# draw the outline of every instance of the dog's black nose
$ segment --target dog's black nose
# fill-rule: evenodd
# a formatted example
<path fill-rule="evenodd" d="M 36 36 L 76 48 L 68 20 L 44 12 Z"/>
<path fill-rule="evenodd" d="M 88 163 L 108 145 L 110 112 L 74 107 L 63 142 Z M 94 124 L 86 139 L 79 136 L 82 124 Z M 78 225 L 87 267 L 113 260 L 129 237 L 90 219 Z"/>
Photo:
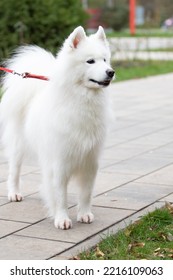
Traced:
<path fill-rule="evenodd" d="M 115 71 L 111 70 L 113 69 L 108 69 L 107 71 L 106 69 L 106 74 L 107 74 L 109 78 L 113 78 Z"/>

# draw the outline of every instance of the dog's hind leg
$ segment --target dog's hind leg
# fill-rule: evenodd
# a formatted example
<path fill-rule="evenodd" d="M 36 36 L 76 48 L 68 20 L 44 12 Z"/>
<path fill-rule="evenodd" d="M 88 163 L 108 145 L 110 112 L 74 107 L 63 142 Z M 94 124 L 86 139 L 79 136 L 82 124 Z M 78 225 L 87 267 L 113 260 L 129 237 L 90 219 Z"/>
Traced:
<path fill-rule="evenodd" d="M 22 201 L 23 198 L 20 191 L 20 173 L 23 156 L 23 155 L 22 151 L 16 150 L 14 150 L 9 160 L 9 170 L 8 183 L 7 181 L 8 187 L 8 197 L 9 201 L 13 202 L 17 201 L 16 202 Z"/>
<path fill-rule="evenodd" d="M 6 144 L 6 149 L 8 157 L 9 167 L 9 172 L 7 184 L 8 188 L 8 197 L 9 201 L 14 202 L 18 202 L 22 200 L 23 199 L 20 190 L 20 174 L 21 166 L 23 158 L 23 147 L 20 132 L 19 135 L 12 133 L 12 125 L 6 132 L 5 138 Z"/>
<path fill-rule="evenodd" d="M 21 163 L 20 161 L 16 161 L 16 159 L 11 159 L 9 163 L 9 169 L 8 186 L 8 197 L 9 201 L 13 202 L 17 201 L 16 202 L 22 201 L 23 198 L 20 192 L 20 184 L 19 179 L 20 175 Z"/>

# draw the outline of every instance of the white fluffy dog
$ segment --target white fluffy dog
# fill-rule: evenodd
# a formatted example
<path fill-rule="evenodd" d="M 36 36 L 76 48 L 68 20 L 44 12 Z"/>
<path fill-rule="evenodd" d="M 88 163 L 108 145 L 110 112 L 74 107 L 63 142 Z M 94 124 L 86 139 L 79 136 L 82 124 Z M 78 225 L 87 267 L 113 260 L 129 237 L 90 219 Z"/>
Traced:
<path fill-rule="evenodd" d="M 62 48 L 56 57 L 43 49 L 36 46 L 28 46 L 19 48 L 16 53 L 7 63 L 7 67 L 19 72 L 29 72 L 48 76 L 50 81 L 42 81 L 34 79 L 22 79 L 16 75 L 6 74 L 3 81 L 3 89 L 4 93 L 1 104 L 0 110 L 3 129 L 3 141 L 9 161 L 8 194 L 9 201 L 22 201 L 22 196 L 20 192 L 19 179 L 21 165 L 24 154 L 31 147 L 37 154 L 43 177 L 43 196 L 50 213 L 54 220 L 55 227 L 69 230 L 72 226 L 72 222 L 68 215 L 67 198 L 67 185 L 72 176 L 76 177 L 79 187 L 79 199 L 77 220 L 84 223 L 91 223 L 94 217 L 91 211 L 91 200 L 93 187 L 98 167 L 98 159 L 104 139 L 107 125 L 108 97 L 105 90 L 115 74 L 110 65 L 110 51 L 103 28 L 99 27 L 96 33 L 88 37 L 82 27 L 77 27 L 66 40 Z"/>

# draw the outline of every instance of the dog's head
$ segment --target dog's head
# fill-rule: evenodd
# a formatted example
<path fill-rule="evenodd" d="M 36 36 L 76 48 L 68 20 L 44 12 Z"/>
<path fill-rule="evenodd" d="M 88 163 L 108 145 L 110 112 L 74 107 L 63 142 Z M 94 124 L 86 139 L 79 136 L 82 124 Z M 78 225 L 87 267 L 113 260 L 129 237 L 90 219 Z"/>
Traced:
<path fill-rule="evenodd" d="M 66 54 L 68 53 L 68 59 L 69 66 L 73 68 L 73 71 L 71 72 L 76 83 L 81 84 L 88 88 L 98 89 L 99 88 L 107 87 L 110 83 L 114 76 L 114 71 L 110 65 L 110 51 L 108 43 L 106 37 L 105 33 L 102 27 L 100 26 L 95 34 L 88 36 L 87 37 L 84 30 L 82 27 L 78 27 L 73 31 L 65 42 L 64 47 L 66 50 Z"/>

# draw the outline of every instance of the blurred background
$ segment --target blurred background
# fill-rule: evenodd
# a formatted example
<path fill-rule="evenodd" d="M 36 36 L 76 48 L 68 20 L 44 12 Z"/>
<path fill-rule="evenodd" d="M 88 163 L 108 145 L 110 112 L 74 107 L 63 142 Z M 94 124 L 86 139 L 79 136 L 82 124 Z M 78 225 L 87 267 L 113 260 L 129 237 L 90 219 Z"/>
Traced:
<path fill-rule="evenodd" d="M 112 63 L 117 70 L 117 80 L 120 81 L 129 78 L 136 78 L 140 77 L 139 69 L 144 68 L 145 65 L 150 65 L 155 64 L 155 72 L 162 73 L 173 71 L 173 0 L 75 0 L 0 0 L 0 61 L 6 59 L 16 47 L 22 44 L 36 44 L 56 53 L 64 40 L 76 26 L 81 25 L 90 33 L 94 31 L 101 25 L 105 28 L 112 52 Z M 162 69 L 158 70 L 160 62 L 162 60 Z M 146 71 L 146 75 L 151 75 L 152 71 Z M 126 75 L 129 70 L 130 76 Z M 133 74 L 134 69 L 138 70 Z"/>
<path fill-rule="evenodd" d="M 173 27 L 173 0 L 138 0 L 134 1 L 126 0 L 83 0 L 82 3 L 83 7 L 87 12 L 90 16 L 90 17 L 87 23 L 88 28 L 94 29 L 100 24 L 109 29 L 115 31 L 119 31 L 128 28 L 129 20 L 129 8 L 131 7 L 130 2 L 135 2 L 135 23 L 137 28 L 147 29 L 154 28 L 158 29 L 159 28 L 163 28 L 167 30 Z"/>

